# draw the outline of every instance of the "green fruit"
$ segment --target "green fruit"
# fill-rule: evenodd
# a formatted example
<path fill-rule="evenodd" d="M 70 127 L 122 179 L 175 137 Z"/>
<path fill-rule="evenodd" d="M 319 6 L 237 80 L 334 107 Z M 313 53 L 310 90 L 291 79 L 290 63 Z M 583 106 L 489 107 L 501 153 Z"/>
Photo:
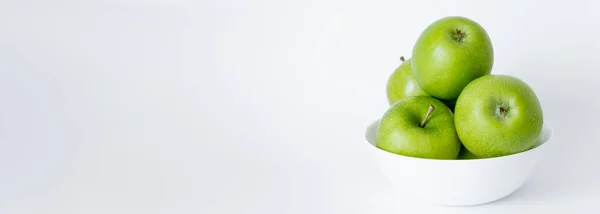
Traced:
<path fill-rule="evenodd" d="M 382 118 L 378 126 L 378 130 L 376 136 L 376 146 L 381 149 L 389 152 L 401 155 L 414 157 L 434 159 L 456 159 L 460 149 L 461 145 L 455 129 L 453 116 L 450 110 L 440 101 L 432 97 L 420 96 L 414 97 L 407 97 L 391 105 Z"/>
<path fill-rule="evenodd" d="M 464 146 L 472 153 L 479 157 L 498 157 L 522 152 L 532 148 L 540 135 L 543 123 L 543 112 L 539 101 L 533 90 L 524 82 L 518 78 L 506 75 L 487 75 L 473 81 L 467 85 L 458 98 L 455 109 L 455 122 L 457 133 Z"/>
<path fill-rule="evenodd" d="M 413 75 L 412 70 L 410 59 L 406 61 L 401 57 L 402 62 L 400 66 L 395 70 L 389 78 L 387 84 L 387 95 L 388 101 L 390 105 L 401 99 L 412 96 L 429 96 L 418 84 L 416 80 Z"/>
<path fill-rule="evenodd" d="M 470 159 L 480 159 L 472 153 L 463 146 L 462 146 L 457 159 L 467 160 Z"/>
<path fill-rule="evenodd" d="M 422 32 L 413 48 L 412 65 L 414 74 L 421 87 L 429 94 L 434 97 L 446 100 L 456 99 L 467 84 L 477 78 L 491 73 L 494 59 L 492 43 L 485 29 L 477 23 L 469 19 L 462 17 L 447 17 L 438 20 L 431 24 Z"/>

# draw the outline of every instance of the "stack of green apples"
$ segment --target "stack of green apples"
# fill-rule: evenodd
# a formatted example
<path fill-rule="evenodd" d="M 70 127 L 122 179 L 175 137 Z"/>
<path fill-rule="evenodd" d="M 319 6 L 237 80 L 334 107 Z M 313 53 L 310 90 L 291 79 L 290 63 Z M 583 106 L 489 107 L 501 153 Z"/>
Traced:
<path fill-rule="evenodd" d="M 376 139 L 376 147 L 395 154 L 413 157 L 433 159 L 474 159 L 498 157 L 524 152 L 534 147 L 542 129 L 543 121 L 543 113 L 539 100 L 530 86 L 518 78 L 510 75 L 492 74 L 492 69 L 494 62 L 494 52 L 489 35 L 481 25 L 466 17 L 453 16 L 441 18 L 432 23 L 421 33 L 413 47 L 412 57 L 405 59 L 401 57 L 401 64 L 390 76 L 387 83 L 387 97 L 390 105 L 388 110 L 384 113 L 378 125 Z"/>

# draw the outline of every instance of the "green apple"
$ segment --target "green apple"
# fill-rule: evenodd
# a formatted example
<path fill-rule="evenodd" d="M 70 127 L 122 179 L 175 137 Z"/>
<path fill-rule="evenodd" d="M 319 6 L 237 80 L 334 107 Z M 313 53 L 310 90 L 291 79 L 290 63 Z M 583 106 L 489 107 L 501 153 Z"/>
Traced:
<path fill-rule="evenodd" d="M 487 75 L 474 80 L 466 86 L 458 98 L 455 109 L 455 124 L 458 135 L 463 144 L 471 153 L 481 158 L 503 156 L 522 152 L 532 148 L 540 135 L 543 124 L 543 112 L 539 101 L 533 90 L 523 81 L 515 77 L 507 75 Z"/>
<path fill-rule="evenodd" d="M 480 159 L 472 153 L 463 146 L 462 146 L 460 151 L 458 155 L 458 159 L 466 160 L 471 159 Z"/>
<path fill-rule="evenodd" d="M 456 99 L 467 84 L 477 78 L 491 73 L 494 59 L 492 43 L 485 29 L 477 23 L 467 18 L 453 16 L 443 18 L 436 21 L 429 25 L 419 36 L 413 48 L 412 57 L 411 61 L 414 74 L 421 87 L 429 94 L 434 97 L 446 100 Z"/>
<path fill-rule="evenodd" d="M 391 105 L 384 115 L 379 123 L 376 138 L 376 146 L 381 149 L 389 152 L 405 156 L 433 159 L 456 159 L 461 146 L 458 136 L 456 132 L 452 113 L 444 103 L 432 97 L 422 96 L 415 96 L 402 99 Z"/>
<path fill-rule="evenodd" d="M 413 75 L 412 70 L 410 59 L 405 62 L 404 57 L 400 57 L 402 62 L 400 65 L 390 76 L 387 83 L 387 95 L 388 101 L 390 105 L 401 99 L 412 96 L 429 96 L 419 85 Z"/>

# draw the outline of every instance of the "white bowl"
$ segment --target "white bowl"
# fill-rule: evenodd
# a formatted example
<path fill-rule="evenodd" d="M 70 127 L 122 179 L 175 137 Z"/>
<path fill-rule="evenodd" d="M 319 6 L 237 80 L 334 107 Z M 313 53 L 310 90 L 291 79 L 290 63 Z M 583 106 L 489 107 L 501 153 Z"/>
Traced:
<path fill-rule="evenodd" d="M 493 158 L 466 160 L 441 160 L 417 158 L 394 154 L 380 149 L 375 146 L 376 132 L 379 121 L 375 121 L 366 130 L 367 147 L 373 156 L 377 165 L 383 173 L 393 184 L 400 193 L 428 202 L 440 205 L 457 206 L 478 205 L 498 200 L 512 193 L 522 186 L 529 177 L 532 170 L 540 160 L 547 147 L 547 142 L 551 139 L 553 131 L 550 125 L 544 122 L 541 135 L 535 147 L 527 151 L 511 155 Z"/>

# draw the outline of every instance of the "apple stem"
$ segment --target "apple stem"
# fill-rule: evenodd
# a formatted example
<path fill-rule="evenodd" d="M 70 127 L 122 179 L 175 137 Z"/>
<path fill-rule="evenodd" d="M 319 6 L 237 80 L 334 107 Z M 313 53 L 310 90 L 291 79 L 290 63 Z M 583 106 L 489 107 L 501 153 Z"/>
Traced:
<path fill-rule="evenodd" d="M 428 111 L 425 116 L 425 117 L 420 124 L 420 127 L 423 128 L 425 127 L 427 120 L 431 115 L 432 113 L 435 109 L 435 107 L 431 104 L 430 103 Z"/>
<path fill-rule="evenodd" d="M 401 56 L 400 58 L 401 62 L 404 62 L 405 60 L 404 56 Z"/>

